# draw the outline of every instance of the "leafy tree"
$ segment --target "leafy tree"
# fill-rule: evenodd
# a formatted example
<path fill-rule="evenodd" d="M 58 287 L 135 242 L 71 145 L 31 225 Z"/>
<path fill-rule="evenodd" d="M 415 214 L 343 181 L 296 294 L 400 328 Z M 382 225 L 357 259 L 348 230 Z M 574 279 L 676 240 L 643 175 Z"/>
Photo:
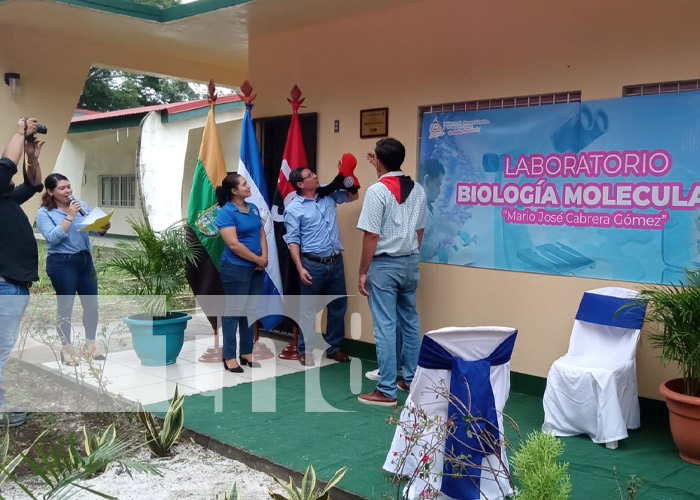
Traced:
<path fill-rule="evenodd" d="M 77 106 L 80 109 L 87 109 L 104 112 L 135 107 L 192 100 L 206 97 L 204 93 L 196 91 L 186 82 L 166 78 L 162 78 L 94 67 L 90 71 Z"/>
<path fill-rule="evenodd" d="M 190 87 L 188 83 L 171 79 L 140 75 L 125 72 L 93 67 L 90 71 L 78 103 L 78 108 L 99 111 L 110 111 L 147 105 L 176 102 L 191 100 L 205 97 L 205 94 L 197 92 Z M 167 8 L 182 4 L 180 0 L 131 0 L 136 3 L 156 6 L 160 8 Z"/>

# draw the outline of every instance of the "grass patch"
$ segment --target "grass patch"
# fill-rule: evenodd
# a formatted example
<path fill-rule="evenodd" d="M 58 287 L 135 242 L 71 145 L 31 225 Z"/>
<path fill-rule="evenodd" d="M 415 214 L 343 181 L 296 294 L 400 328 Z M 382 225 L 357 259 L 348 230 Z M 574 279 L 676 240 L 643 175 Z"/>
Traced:
<path fill-rule="evenodd" d="M 123 284 L 130 278 L 115 270 L 110 269 L 105 271 L 98 271 L 98 291 L 99 295 L 127 295 L 127 287 Z M 32 293 L 39 294 L 53 294 L 54 290 L 49 277 L 46 273 L 47 249 L 47 243 L 43 240 L 37 240 L 38 250 L 39 254 L 38 263 L 39 281 L 33 283 L 32 289 Z M 96 268 L 99 268 L 99 263 L 105 261 L 113 256 L 115 252 L 113 248 L 102 246 L 97 243 L 91 237 L 92 249 L 92 257 Z M 186 311 L 190 311 L 196 308 L 196 303 L 192 291 L 188 289 L 183 293 L 177 297 L 175 303 L 175 310 Z"/>

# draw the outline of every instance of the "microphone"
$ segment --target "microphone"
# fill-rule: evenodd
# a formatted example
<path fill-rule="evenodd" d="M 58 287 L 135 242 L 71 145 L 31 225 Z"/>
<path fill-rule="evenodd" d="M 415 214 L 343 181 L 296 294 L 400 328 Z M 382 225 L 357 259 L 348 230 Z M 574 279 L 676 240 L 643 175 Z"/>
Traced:
<path fill-rule="evenodd" d="M 78 201 L 72 195 L 70 195 L 66 198 L 69 202 Z M 79 214 L 82 216 L 86 216 L 87 215 L 81 207 L 79 210 Z"/>

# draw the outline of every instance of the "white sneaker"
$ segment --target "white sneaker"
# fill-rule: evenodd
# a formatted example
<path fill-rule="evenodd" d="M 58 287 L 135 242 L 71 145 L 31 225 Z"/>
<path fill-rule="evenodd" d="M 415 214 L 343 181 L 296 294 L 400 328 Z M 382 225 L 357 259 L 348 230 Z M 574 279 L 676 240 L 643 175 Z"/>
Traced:
<path fill-rule="evenodd" d="M 370 380 L 374 381 L 378 381 L 380 377 L 380 373 L 378 368 L 374 370 L 365 372 L 365 377 Z M 402 377 L 402 372 L 400 369 L 397 376 Z"/>

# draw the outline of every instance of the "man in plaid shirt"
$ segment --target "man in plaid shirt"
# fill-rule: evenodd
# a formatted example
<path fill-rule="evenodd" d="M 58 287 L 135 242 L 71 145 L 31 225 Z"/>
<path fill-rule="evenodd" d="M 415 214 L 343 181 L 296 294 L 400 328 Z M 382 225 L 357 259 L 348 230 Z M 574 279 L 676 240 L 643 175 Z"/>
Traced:
<path fill-rule="evenodd" d="M 416 304 L 416 293 L 419 280 L 419 250 L 426 221 L 426 196 L 422 187 L 400 170 L 405 157 L 405 147 L 394 138 L 386 138 L 377 142 L 374 153 L 368 154 L 368 160 L 376 169 L 379 181 L 371 185 L 367 190 L 357 227 L 364 232 L 358 284 L 359 292 L 368 297 L 373 318 L 375 339 L 380 376 L 375 390 L 371 393 L 358 396 L 360 403 L 383 406 L 393 406 L 397 401 L 397 387 L 407 392 L 417 366 L 420 343 L 420 327 Z M 396 382 L 397 373 L 396 344 L 399 334 L 403 341 L 400 363 L 404 380 Z"/>

